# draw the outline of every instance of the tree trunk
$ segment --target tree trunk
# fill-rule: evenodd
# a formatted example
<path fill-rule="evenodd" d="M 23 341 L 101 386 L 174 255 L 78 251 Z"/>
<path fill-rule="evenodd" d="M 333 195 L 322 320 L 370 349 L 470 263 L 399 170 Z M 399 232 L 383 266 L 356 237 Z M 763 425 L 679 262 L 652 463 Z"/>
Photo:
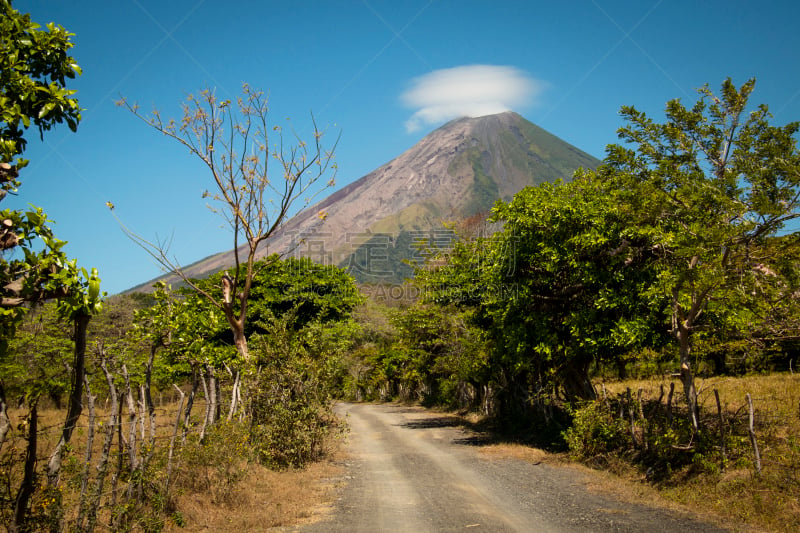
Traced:
<path fill-rule="evenodd" d="M 221 385 L 220 380 L 212 370 L 212 375 L 210 379 L 211 392 L 213 400 L 213 418 L 212 422 L 215 423 L 220 419 L 221 409 Z"/>
<path fill-rule="evenodd" d="M 180 396 L 180 400 L 172 436 L 169 444 L 164 487 L 165 493 L 168 494 L 170 485 L 172 470 L 172 463 L 176 437 L 181 424 L 182 411 L 185 398 L 185 394 L 177 385 L 173 384 L 173 385 L 177 390 Z"/>
<path fill-rule="evenodd" d="M 561 372 L 562 389 L 563 388 L 567 401 L 582 400 L 594 400 L 597 398 L 596 391 L 589 377 L 589 368 L 592 361 L 574 361 Z"/>
<path fill-rule="evenodd" d="M 96 396 L 92 396 L 89 380 L 85 376 L 85 386 L 87 398 L 88 421 L 87 428 L 86 446 L 83 469 L 81 476 L 81 486 L 78 511 L 77 524 L 77 529 L 81 531 L 83 523 L 87 504 L 87 493 L 90 475 L 90 467 L 92 459 L 96 416 L 95 413 L 95 404 Z"/>
<path fill-rule="evenodd" d="M 197 362 L 191 362 L 192 374 L 192 387 L 187 400 L 187 404 L 183 416 L 183 423 L 182 442 L 185 443 L 189 428 L 190 417 L 195 397 L 200 385 L 199 366 Z"/>
<path fill-rule="evenodd" d="M 37 408 L 38 398 L 32 401 L 29 415 L 28 442 L 24 466 L 24 476 L 14 503 L 14 514 L 13 521 L 9 528 L 10 532 L 27 531 L 25 524 L 27 520 L 29 512 L 28 506 L 31 498 L 35 490 L 35 472 L 37 448 Z"/>
<path fill-rule="evenodd" d="M 239 353 L 244 361 L 249 361 L 250 356 L 249 351 L 247 340 L 243 331 L 243 329 L 239 332 L 238 328 L 233 330 L 234 336 L 234 342 L 237 349 Z"/>
<path fill-rule="evenodd" d="M 117 406 L 116 429 L 116 434 L 118 445 L 118 453 L 116 453 L 116 467 L 111 479 L 111 484 L 109 508 L 113 509 L 116 508 L 118 497 L 118 491 L 119 481 L 123 473 L 124 465 L 124 452 L 125 446 L 124 442 L 122 418 L 123 408 L 122 396 L 120 392 L 115 390 L 115 395 L 112 399 L 112 407 L 115 401 Z M 109 523 L 110 527 L 115 524 L 116 518 L 112 513 Z"/>
<path fill-rule="evenodd" d="M 626 380 L 628 376 L 627 371 L 627 361 L 620 357 L 616 359 L 615 363 L 617 371 L 617 376 L 619 380 Z"/>
<path fill-rule="evenodd" d="M 7 435 L 7 434 L 11 426 L 10 420 L 7 414 L 7 405 L 5 393 L 2 383 L 0 383 L 0 449 L 1 451 Z"/>
<path fill-rule="evenodd" d="M 234 308 L 234 301 L 235 281 L 226 272 L 221 279 L 223 298 L 222 297 L 223 310 L 232 332 L 235 346 L 244 361 L 249 361 L 249 351 L 245 334 L 244 329 L 246 317 L 247 294 L 249 291 L 249 280 L 238 298 L 241 308 L 239 317 L 237 317 Z M 251 265 L 248 263 L 248 275 L 250 275 Z M 252 261 L 253 252 L 249 260 Z M 237 267 L 238 265 L 238 255 L 237 257 Z"/>
<path fill-rule="evenodd" d="M 754 412 L 752 399 L 750 394 L 746 393 L 746 398 L 748 405 L 749 423 L 748 428 L 750 439 L 754 454 L 754 464 L 757 477 L 761 475 L 761 460 L 754 427 Z"/>
<path fill-rule="evenodd" d="M 680 350 L 680 376 L 683 386 L 686 399 L 689 419 L 694 435 L 698 434 L 700 430 L 699 419 L 699 412 L 697 404 L 697 393 L 694 382 L 694 378 L 690 358 L 691 353 L 690 338 L 690 329 L 683 323 L 679 321 L 676 334 L 678 338 Z"/>
<path fill-rule="evenodd" d="M 154 442 L 155 436 L 156 422 L 155 420 L 156 416 L 154 404 L 152 397 L 151 387 L 152 377 L 152 371 L 157 348 L 156 346 L 151 347 L 149 358 L 145 369 L 144 398 L 145 404 L 150 422 L 150 428 L 151 436 Z"/>
<path fill-rule="evenodd" d="M 128 444 L 127 442 L 129 462 L 131 472 L 136 471 L 139 465 L 139 462 L 136 450 L 136 430 L 138 422 L 138 413 L 131 388 L 130 377 L 124 364 L 122 370 L 125 383 L 125 389 L 124 394 L 128 410 L 129 428 L 128 426 L 129 435 Z"/>
<path fill-rule="evenodd" d="M 670 388 L 666 404 L 666 415 L 671 428 L 673 420 L 672 407 L 672 402 L 674 394 L 675 386 L 674 382 L 670 384 Z"/>
<path fill-rule="evenodd" d="M 49 459 L 47 470 L 48 485 L 54 488 L 58 485 L 64 449 L 69 442 L 82 410 L 81 402 L 85 370 L 86 336 L 90 315 L 81 313 L 74 320 L 74 357 L 72 383 L 70 393 L 68 411 L 59 441 Z"/>
<path fill-rule="evenodd" d="M 114 383 L 113 378 L 106 365 L 104 355 L 100 364 L 108 385 L 111 404 L 108 421 L 104 430 L 104 439 L 100 459 L 97 467 L 97 475 L 94 493 L 87 512 L 87 522 L 84 531 L 92 532 L 95 527 L 103 493 L 105 478 L 107 472 L 110 454 L 113 443 L 114 433 L 121 428 L 121 414 L 119 396 Z M 113 510 L 116 499 L 116 478 L 112 482 L 112 500 L 110 506 Z M 119 457 L 121 462 L 122 447 L 120 442 L 120 452 Z"/>
<path fill-rule="evenodd" d="M 233 383 L 231 395 L 231 401 L 227 420 L 231 421 L 239 408 L 240 398 L 241 374 L 239 370 L 232 371 L 228 369 L 233 379 Z"/>
<path fill-rule="evenodd" d="M 207 381 L 204 373 L 199 373 L 199 377 L 201 381 L 204 393 L 205 400 L 206 404 L 205 409 L 205 413 L 203 418 L 203 422 L 201 427 L 199 436 L 201 441 L 204 439 L 211 415 L 211 401 L 209 393 L 209 389 Z"/>

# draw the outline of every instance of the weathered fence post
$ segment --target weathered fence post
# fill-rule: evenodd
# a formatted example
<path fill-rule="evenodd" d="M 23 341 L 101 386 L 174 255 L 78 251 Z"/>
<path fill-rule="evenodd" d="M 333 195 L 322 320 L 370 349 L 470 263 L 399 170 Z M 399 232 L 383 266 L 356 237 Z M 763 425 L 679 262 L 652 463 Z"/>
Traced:
<path fill-rule="evenodd" d="M 668 421 L 671 426 L 673 419 L 672 408 L 672 403 L 675 387 L 674 382 L 670 383 L 670 388 L 667 400 L 666 412 Z"/>
<path fill-rule="evenodd" d="M 185 398 L 185 394 L 177 385 L 173 384 L 174 387 L 178 392 L 180 396 L 180 402 L 178 407 L 174 429 L 169 446 L 166 472 L 165 491 L 168 493 L 171 479 L 172 467 L 172 462 L 176 437 L 180 426 L 184 402 Z"/>
<path fill-rule="evenodd" d="M 721 460 L 721 469 L 724 469 L 725 464 L 727 460 L 726 448 L 725 429 L 725 421 L 722 409 L 718 390 L 714 388 L 714 392 L 718 413 L 719 422 L 720 428 L 720 438 Z"/>
<path fill-rule="evenodd" d="M 760 477 L 761 471 L 761 460 L 756 438 L 754 427 L 754 412 L 752 399 L 750 394 L 747 392 L 746 397 L 748 403 L 749 419 L 749 430 L 750 438 L 754 453 L 754 459 L 756 474 Z"/>
<path fill-rule="evenodd" d="M 85 455 L 83 468 L 81 476 L 81 486 L 76 524 L 78 530 L 82 530 L 87 503 L 90 468 L 92 458 L 95 424 L 95 404 L 96 396 L 92 395 L 90 384 L 88 376 L 84 375 L 84 384 L 86 392 L 88 413 L 88 420 Z"/>
<path fill-rule="evenodd" d="M 639 417 L 641 421 L 642 431 L 642 446 L 644 450 L 648 450 L 648 423 L 647 419 L 644 414 L 642 397 L 643 395 L 643 389 L 639 388 L 637 392 L 637 397 Z"/>
<path fill-rule="evenodd" d="M 627 387 L 626 392 L 626 397 L 627 399 L 630 423 L 630 431 L 634 447 L 637 448 L 639 447 L 638 439 L 637 439 L 635 431 L 635 421 L 633 405 L 631 393 L 631 389 Z"/>

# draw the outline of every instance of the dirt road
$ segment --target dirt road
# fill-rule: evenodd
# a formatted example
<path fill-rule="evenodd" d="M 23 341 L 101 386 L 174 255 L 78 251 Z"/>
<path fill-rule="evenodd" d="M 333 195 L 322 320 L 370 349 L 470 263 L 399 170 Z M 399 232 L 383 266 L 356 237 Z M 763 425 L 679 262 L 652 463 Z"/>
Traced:
<path fill-rule="evenodd" d="M 672 511 L 619 502 L 612 497 L 588 491 L 584 475 L 572 469 L 511 459 L 487 458 L 476 445 L 474 436 L 457 426 L 457 419 L 417 408 L 392 404 L 339 404 L 339 412 L 347 418 L 350 427 L 348 468 L 335 507 L 323 521 L 304 527 L 302 532 L 402 532 L 481 531 L 504 532 L 622 532 L 723 531 Z"/>

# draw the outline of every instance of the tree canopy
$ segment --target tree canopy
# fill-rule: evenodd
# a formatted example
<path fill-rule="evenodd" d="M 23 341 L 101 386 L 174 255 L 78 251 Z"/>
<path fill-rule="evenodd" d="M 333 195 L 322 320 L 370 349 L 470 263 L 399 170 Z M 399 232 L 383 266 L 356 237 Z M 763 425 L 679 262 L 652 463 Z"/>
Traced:
<path fill-rule="evenodd" d="M 73 45 L 70 39 L 73 35 L 60 26 L 50 23 L 44 28 L 30 20 L 30 15 L 17 12 L 8 0 L 1 0 L 0 35 L 0 146 L 0 201 L 10 193 L 15 195 L 20 184 L 19 173 L 29 162 L 21 157 L 27 145 L 26 132 L 31 127 L 37 128 L 40 136 L 57 124 L 65 122 L 74 132 L 81 117 L 75 91 L 66 87 L 66 82 L 82 72 L 69 52 Z M 69 316 L 84 312 L 90 315 L 99 303 L 99 279 L 96 272 L 78 268 L 76 261 L 68 259 L 62 249 L 66 242 L 56 238 L 51 226 L 52 222 L 41 208 L 32 206 L 27 210 L 0 210 L 0 338 L 5 344 L 25 310 L 24 304 L 52 298 L 62 299 L 64 313 Z"/>
<path fill-rule="evenodd" d="M 628 124 L 618 131 L 624 145 L 609 145 L 606 159 L 596 171 L 579 170 L 572 181 L 523 189 L 509 202 L 497 202 L 489 219 L 503 228 L 491 236 L 464 239 L 417 273 L 427 301 L 470 309 L 472 322 L 488 334 L 494 381 L 505 391 L 520 390 L 516 404 L 523 404 L 532 389 L 553 387 L 569 399 L 592 398 L 595 394 L 588 377 L 591 365 L 623 364 L 631 352 L 663 347 L 673 341 L 693 428 L 698 432 L 692 346 L 701 337 L 705 345 L 727 338 L 768 337 L 767 331 L 787 330 L 795 300 L 797 239 L 786 234 L 786 224 L 800 214 L 800 156 L 796 144 L 797 122 L 773 127 L 767 106 L 748 107 L 748 101 L 756 82 L 751 79 L 739 87 L 726 79 L 718 96 L 707 87 L 699 89 L 699 99 L 688 109 L 678 100 L 667 102 L 663 125 L 630 106 L 620 111 Z"/>
<path fill-rule="evenodd" d="M 766 104 L 748 110 L 748 101 L 756 82 L 752 78 L 738 88 L 727 78 L 717 96 L 706 86 L 699 90 L 700 97 L 690 109 L 676 99 L 666 103 L 664 124 L 657 123 L 633 107 L 623 107 L 622 114 L 629 124 L 619 130 L 619 136 L 628 146 L 612 145 L 595 178 L 620 192 L 620 205 L 625 216 L 647 234 L 658 254 L 659 277 L 652 290 L 670 303 L 671 331 L 680 349 L 680 370 L 691 413 L 696 412 L 696 394 L 691 366 L 692 336 L 701 326 L 702 317 L 733 301 L 742 306 L 741 295 L 752 294 L 754 304 L 761 296 L 762 288 L 779 281 L 772 265 L 777 259 L 766 243 L 783 229 L 786 223 L 800 215 L 800 159 L 796 136 L 800 123 L 792 122 L 784 126 L 770 125 L 771 115 Z M 698 428 L 695 414 L 692 427 Z"/>
<path fill-rule="evenodd" d="M 72 131 L 76 130 L 81 117 L 77 99 L 73 96 L 76 91 L 66 88 L 66 81 L 81 73 L 80 67 L 68 52 L 74 46 L 70 39 L 73 35 L 60 26 L 50 22 L 44 31 L 39 24 L 32 22 L 29 14 L 21 14 L 12 7 L 10 0 L 0 0 L 0 82 L 0 171 L 0 200 L 8 192 L 16 192 L 18 171 L 28 163 L 21 157 L 27 144 L 24 132 L 32 126 L 36 127 L 41 135 L 59 123 L 65 122 Z"/>

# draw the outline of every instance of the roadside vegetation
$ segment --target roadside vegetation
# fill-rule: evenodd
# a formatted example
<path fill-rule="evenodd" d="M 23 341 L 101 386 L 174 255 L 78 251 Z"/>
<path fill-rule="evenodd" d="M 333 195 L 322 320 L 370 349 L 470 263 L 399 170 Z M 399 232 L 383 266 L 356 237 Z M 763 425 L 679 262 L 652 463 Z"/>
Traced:
<path fill-rule="evenodd" d="M 608 146 L 606 159 L 596 171 L 579 171 L 571 180 L 524 189 L 509 202 L 498 202 L 486 219 L 471 219 L 453 227 L 459 238 L 449 248 L 424 250 L 429 258 L 406 291 L 417 299 L 365 307 L 369 334 L 358 347 L 344 391 L 353 399 L 405 399 L 482 414 L 496 431 L 599 468 L 626 474 L 658 488 L 664 495 L 740 521 L 782 531 L 799 527 L 798 434 L 800 420 L 798 326 L 798 233 L 793 231 L 800 198 L 800 157 L 796 145 L 797 123 L 774 127 L 767 107 L 750 105 L 755 79 L 738 87 L 726 79 L 718 94 L 705 86 L 689 107 L 677 100 L 666 103 L 665 122 L 659 124 L 631 106 L 621 111 L 628 124 L 618 131 L 623 144 Z"/>
<path fill-rule="evenodd" d="M 286 484 L 321 487 L 310 480 L 334 475 L 326 462 L 347 430 L 331 411 L 335 399 L 412 401 L 474 413 L 498 433 L 652 485 L 667 497 L 744 522 L 778 530 L 800 529 L 800 378 L 795 374 L 800 352 L 800 233 L 792 231 L 800 210 L 800 154 L 796 148 L 798 123 L 774 127 L 767 107 L 750 104 L 755 79 L 738 86 L 726 79 L 717 93 L 704 86 L 695 103 L 667 102 L 663 124 L 628 106 L 621 110 L 626 123 L 600 168 L 523 190 L 508 202 L 498 202 L 486 217 L 474 217 L 452 226 L 457 237 L 448 248 L 418 250 L 427 260 L 408 285 L 364 290 L 342 269 L 297 258 L 259 257 L 259 246 L 279 228 L 293 205 L 334 184 L 333 151 L 321 147 L 322 131 L 284 151 L 281 129 L 269 128 L 264 95 L 246 86 L 237 102 L 219 102 L 210 90 L 189 97 L 178 122 L 140 114 L 135 104 L 121 104 L 204 162 L 211 177 L 210 197 L 231 227 L 237 264 L 206 279 L 189 279 L 159 243 L 153 244 L 123 225 L 123 230 L 182 281 L 182 289 L 158 283 L 151 294 L 105 297 L 97 273 L 66 257 L 42 209 L 0 212 L 0 521 L 8 531 L 145 531 L 247 528 L 249 523 L 286 525 L 308 516 Z M 42 135 L 60 123 L 77 130 L 81 111 L 67 83 L 81 72 L 69 53 L 72 35 L 52 23 L 44 30 L 1 0 L 3 45 L 1 63 L 0 201 L 23 185 L 25 138 L 32 126 Z M 268 132 L 281 140 L 279 152 L 269 152 Z M 256 505 L 272 510 L 257 517 L 242 510 Z M 278 178 L 272 183 L 267 162 L 277 160 Z"/>
<path fill-rule="evenodd" d="M 575 422 L 566 434 L 571 456 L 593 467 L 611 471 L 625 478 L 647 483 L 658 489 L 666 498 L 724 518 L 726 523 L 753 525 L 776 531 L 791 531 L 800 528 L 800 446 L 800 374 L 776 373 L 710 377 L 699 381 L 699 400 L 703 437 L 689 447 L 679 441 L 679 419 L 669 420 L 662 390 L 668 391 L 673 380 L 662 378 L 606 382 L 609 403 L 602 401 L 583 408 L 576 414 Z M 752 418 L 748 396 L 752 402 Z"/>
<path fill-rule="evenodd" d="M 309 512 L 282 500 L 292 493 L 276 489 L 289 483 L 273 477 L 266 470 L 285 471 L 288 478 L 304 478 L 297 470 L 331 457 L 346 429 L 331 411 L 337 377 L 342 372 L 336 363 L 348 346 L 349 312 L 361 299 L 351 278 L 335 267 L 323 267 L 304 260 L 270 260 L 257 264 L 260 272 L 269 272 L 268 282 L 258 277 L 252 291 L 261 295 L 252 309 L 253 328 L 269 328 L 269 335 L 255 329 L 250 337 L 252 362 L 239 380 L 232 369 L 237 353 L 224 318 L 216 315 L 190 291 L 174 292 L 163 286 L 151 295 L 116 296 L 108 299 L 88 328 L 86 365 L 82 389 L 83 410 L 73 425 L 73 438 L 65 452 L 58 483 L 48 486 L 41 461 L 58 443 L 73 373 L 70 331 L 64 328 L 54 303 L 46 303 L 31 310 L 21 323 L 0 364 L 4 388 L 2 419 L 5 425 L 0 454 L 0 513 L 12 532 L 15 520 L 24 524 L 18 531 L 59 530 L 159 531 L 166 527 L 195 527 L 188 519 L 204 520 L 250 501 L 244 488 L 267 477 L 278 483 L 261 496 L 273 493 L 278 500 L 268 514 L 275 524 L 288 525 Z M 12 514 L 29 479 L 31 483 L 29 502 L 20 520 Z M 210 516 L 193 506 L 198 497 L 206 501 Z"/>
<path fill-rule="evenodd" d="M 269 125 L 266 96 L 246 85 L 236 102 L 219 102 L 211 90 L 188 98 L 179 122 L 139 114 L 135 103 L 127 109 L 204 161 L 212 179 L 210 196 L 231 228 L 234 249 L 243 244 L 247 251 L 230 269 L 203 280 L 189 279 L 159 243 L 152 244 L 121 223 L 123 231 L 183 281 L 180 291 L 160 283 L 153 294 L 107 298 L 101 293 L 99 272 L 82 268 L 65 254 L 44 210 L 33 206 L 27 211 L 5 209 L 0 214 L 0 523 L 7 531 L 159 531 L 169 526 L 187 526 L 179 501 L 186 495 L 199 495 L 216 505 L 232 505 L 242 499 L 241 482 L 259 477 L 260 469 L 297 469 L 327 456 L 343 427 L 331 412 L 339 352 L 348 348 L 349 315 L 361 297 L 351 277 L 336 267 L 316 265 L 307 260 L 256 257 L 259 246 L 280 227 L 293 205 L 334 184 L 333 150 L 322 147 L 323 133 L 315 130 L 310 143 Z M 80 105 L 68 83 L 82 72 L 71 52 L 73 34 L 52 22 L 43 27 L 12 7 L 10 0 L 0 0 L 0 200 L 19 193 L 28 161 L 23 157 L 31 131 L 41 136 L 61 123 L 76 132 L 81 119 Z M 299 510 L 273 513 L 279 523 L 296 520 Z"/>

